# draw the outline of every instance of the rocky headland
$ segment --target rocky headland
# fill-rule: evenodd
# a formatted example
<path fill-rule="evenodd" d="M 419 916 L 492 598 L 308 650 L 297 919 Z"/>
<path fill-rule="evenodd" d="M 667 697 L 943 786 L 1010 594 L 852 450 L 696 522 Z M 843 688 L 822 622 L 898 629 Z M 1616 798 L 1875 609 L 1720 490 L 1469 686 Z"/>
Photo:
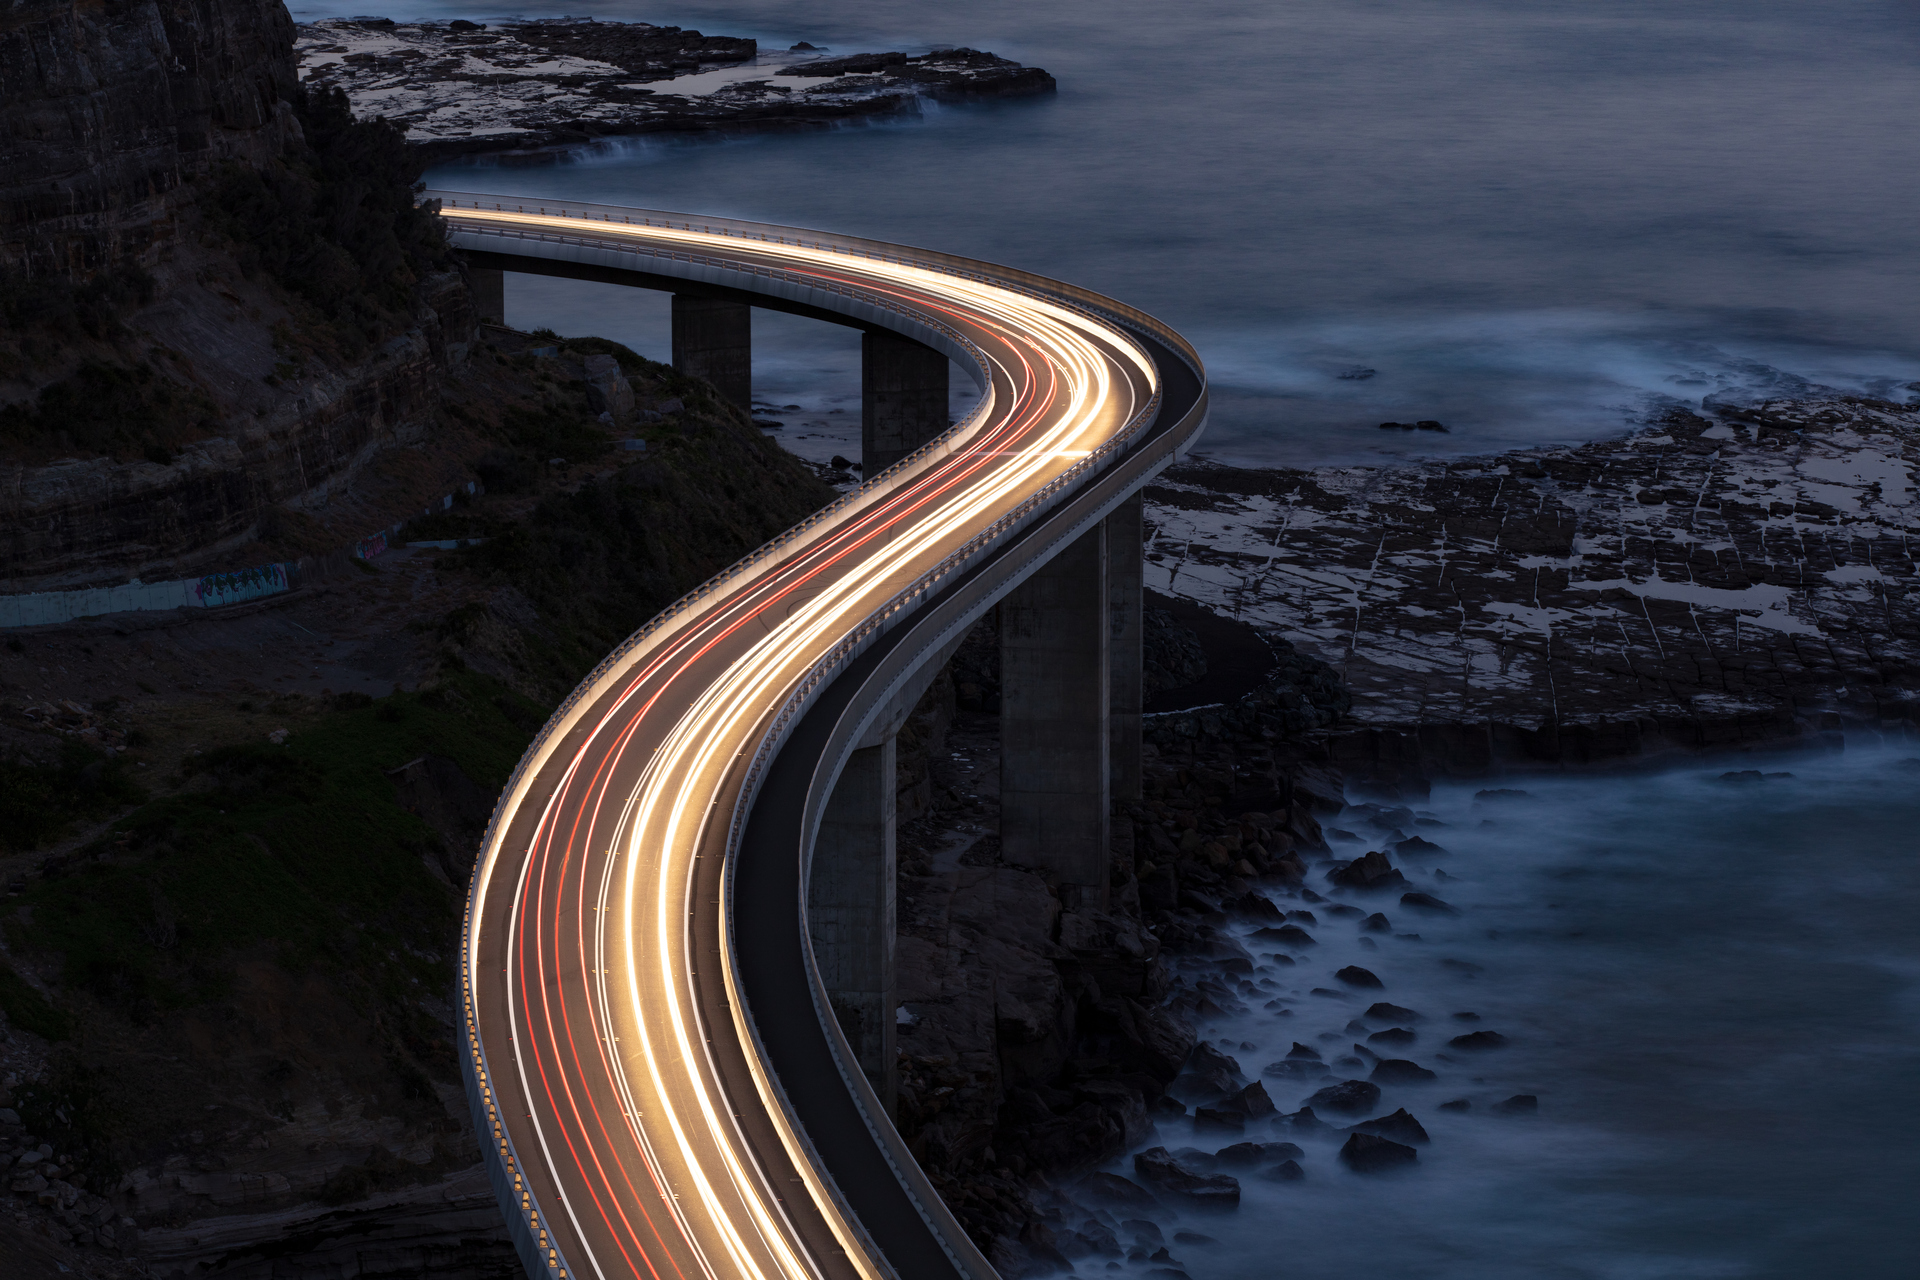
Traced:
<path fill-rule="evenodd" d="M 299 26 L 297 47 L 303 84 L 342 89 L 360 117 L 384 116 L 404 129 L 407 141 L 435 162 L 460 154 L 493 153 L 525 160 L 612 136 L 813 129 L 851 120 L 917 112 L 923 102 L 963 102 L 1050 94 L 1057 86 L 1049 74 L 978 50 L 951 47 L 917 55 L 889 52 L 843 55 L 802 45 L 779 53 L 761 52 L 753 40 L 708 35 L 676 27 L 579 19 L 540 19 L 481 25 L 464 21 L 407 23 L 380 18 L 327 20 Z"/>

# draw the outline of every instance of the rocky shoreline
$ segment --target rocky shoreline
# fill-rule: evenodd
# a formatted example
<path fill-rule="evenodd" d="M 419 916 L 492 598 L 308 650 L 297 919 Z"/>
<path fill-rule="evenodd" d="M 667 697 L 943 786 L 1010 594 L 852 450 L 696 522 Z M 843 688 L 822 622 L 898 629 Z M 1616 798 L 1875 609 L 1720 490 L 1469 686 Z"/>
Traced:
<path fill-rule="evenodd" d="M 304 86 L 343 90 L 358 117 L 383 116 L 404 128 L 407 140 L 433 163 L 481 152 L 509 162 L 551 158 L 555 152 L 621 136 L 807 129 L 919 111 L 924 102 L 961 102 L 1044 95 L 1057 88 L 1050 74 L 981 51 L 951 47 L 917 55 L 888 52 L 841 55 L 804 45 L 779 53 L 762 53 L 753 41 L 667 26 L 577 19 L 544 19 L 499 23 L 398 23 L 386 18 L 329 19 L 297 27 L 296 51 Z"/>
<path fill-rule="evenodd" d="M 1920 406 L 1838 397 L 1676 411 L 1628 437 L 1475 459 L 1398 467 L 1252 471 L 1195 462 L 1148 491 L 1148 583 L 1274 633 L 1337 669 L 1353 699 L 1350 716 L 1330 737 L 1331 759 L 1360 783 L 1417 785 L 1422 778 L 1640 762 L 1701 752 L 1811 745 L 1843 727 L 1905 731 L 1920 714 L 1920 651 L 1912 538 L 1920 531 L 1913 467 L 1920 462 Z"/>

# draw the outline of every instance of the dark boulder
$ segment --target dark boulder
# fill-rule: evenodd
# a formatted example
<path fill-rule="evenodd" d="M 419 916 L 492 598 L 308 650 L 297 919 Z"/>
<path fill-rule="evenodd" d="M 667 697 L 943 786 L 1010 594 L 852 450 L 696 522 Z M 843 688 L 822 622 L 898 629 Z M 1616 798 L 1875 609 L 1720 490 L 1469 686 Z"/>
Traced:
<path fill-rule="evenodd" d="M 1424 1146 L 1430 1143 L 1429 1135 L 1415 1117 L 1402 1108 L 1388 1116 L 1367 1120 L 1351 1126 L 1350 1132 L 1367 1133 L 1412 1146 Z"/>
<path fill-rule="evenodd" d="M 1363 920 L 1360 926 L 1361 930 L 1370 933 L 1385 933 L 1390 932 L 1392 927 L 1389 918 L 1382 913 L 1376 912 Z"/>
<path fill-rule="evenodd" d="M 1228 912 L 1246 919 L 1278 921 L 1284 919 L 1282 912 L 1269 898 L 1255 891 L 1250 890 L 1240 896 L 1227 900 L 1223 905 Z"/>
<path fill-rule="evenodd" d="M 1480 1051 L 1491 1050 L 1505 1047 L 1508 1043 L 1508 1038 L 1498 1032 L 1488 1031 L 1478 1031 L 1454 1037 L 1448 1042 L 1451 1048 L 1470 1051 Z"/>
<path fill-rule="evenodd" d="M 1403 875 L 1391 865 L 1386 857 L 1377 851 L 1371 851 L 1360 857 L 1337 865 L 1325 874 L 1329 882 L 1346 888 L 1367 892 L 1374 892 L 1405 887 L 1407 883 Z"/>
<path fill-rule="evenodd" d="M 1460 914 L 1459 909 L 1431 894 L 1416 891 L 1402 894 L 1400 901 L 1402 906 L 1417 910 L 1434 913 L 1456 915 Z"/>
<path fill-rule="evenodd" d="M 1441 846 L 1416 835 L 1391 845 L 1394 852 L 1401 857 L 1416 856 L 1437 856 L 1447 854 L 1448 850 Z"/>
<path fill-rule="evenodd" d="M 1364 1016 L 1377 1021 L 1404 1022 L 1420 1021 L 1421 1015 L 1410 1009 L 1385 1002 L 1378 1002 L 1368 1008 Z"/>
<path fill-rule="evenodd" d="M 1371 1174 L 1387 1172 L 1417 1163 L 1417 1153 L 1414 1148 L 1376 1135 L 1356 1132 L 1351 1134 L 1339 1152 L 1340 1160 L 1356 1173 Z"/>
<path fill-rule="evenodd" d="M 1226 1133 L 1237 1134 L 1244 1131 L 1247 1117 L 1243 1112 L 1215 1107 L 1196 1107 L 1193 1114 L 1195 1135 L 1210 1133 Z"/>
<path fill-rule="evenodd" d="M 1130 1180 L 1116 1174 L 1097 1172 L 1090 1175 L 1080 1185 L 1090 1198 L 1123 1207 L 1150 1210 L 1158 1208 L 1158 1202 L 1148 1190 Z"/>
<path fill-rule="evenodd" d="M 1399 1059 L 1383 1059 L 1376 1065 L 1369 1078 L 1375 1082 L 1398 1085 L 1427 1083 L 1437 1079 L 1437 1074 L 1409 1060 Z"/>
<path fill-rule="evenodd" d="M 1317 1049 L 1296 1041 L 1286 1056 L 1288 1060 L 1296 1060 L 1305 1059 L 1318 1062 L 1322 1060 L 1322 1055 Z"/>
<path fill-rule="evenodd" d="M 1384 989 L 1384 984 L 1373 972 L 1357 966 L 1346 966 L 1335 972 L 1336 978 L 1351 986 L 1368 989 Z"/>
<path fill-rule="evenodd" d="M 1135 1155 L 1134 1162 L 1136 1174 L 1161 1193 L 1177 1199 L 1194 1208 L 1230 1209 L 1239 1206 L 1240 1188 L 1237 1179 L 1226 1175 L 1206 1175 L 1193 1172 L 1184 1167 L 1162 1146 Z"/>
<path fill-rule="evenodd" d="M 1243 1142 L 1226 1147 L 1215 1153 L 1215 1159 L 1221 1165 L 1231 1167 L 1252 1165 L 1268 1161 L 1302 1156 L 1303 1152 L 1296 1144 L 1285 1142 Z"/>
<path fill-rule="evenodd" d="M 1353 1079 L 1325 1087 L 1315 1092 L 1307 1101 L 1310 1108 L 1344 1114 L 1363 1115 L 1377 1108 L 1381 1092 L 1379 1086 L 1369 1082 Z"/>
<path fill-rule="evenodd" d="M 1493 1109 L 1498 1115 L 1534 1115 L 1538 1113 L 1538 1098 L 1534 1095 L 1515 1095 L 1495 1105 Z"/>
<path fill-rule="evenodd" d="M 1306 910 L 1296 909 L 1285 912 L 1285 919 L 1298 922 L 1308 925 L 1318 925 L 1319 921 L 1313 912 Z"/>
<path fill-rule="evenodd" d="M 1302 1180 L 1306 1175 L 1297 1160 L 1289 1159 L 1258 1175 L 1263 1181 L 1288 1182 Z"/>
<path fill-rule="evenodd" d="M 1295 947 L 1309 947 L 1317 945 L 1316 940 L 1302 928 L 1293 924 L 1262 927 L 1250 935 L 1251 939 L 1276 945 Z"/>
<path fill-rule="evenodd" d="M 1463 1113 L 1471 1111 L 1472 1105 L 1468 1099 L 1456 1099 L 1439 1104 L 1439 1109 L 1445 1111 Z"/>
<path fill-rule="evenodd" d="M 1246 1117 L 1254 1118 L 1274 1114 L 1277 1110 L 1266 1091 L 1263 1084 L 1257 1081 L 1216 1104 L 1220 1109 L 1238 1113 Z"/>
<path fill-rule="evenodd" d="M 1326 1076 L 1330 1070 L 1326 1064 L 1316 1060 L 1290 1058 L 1269 1064 L 1262 1070 L 1264 1076 L 1295 1081 L 1304 1081 Z"/>
<path fill-rule="evenodd" d="M 1369 1044 L 1378 1044 L 1398 1047 L 1412 1044 L 1419 1038 L 1414 1031 L 1396 1027 L 1370 1034 L 1367 1038 Z"/>
<path fill-rule="evenodd" d="M 1339 1132 L 1318 1118 L 1311 1107 L 1304 1107 L 1299 1111 L 1283 1117 L 1276 1121 L 1276 1125 L 1285 1128 L 1298 1135 L 1305 1136 L 1331 1136 Z"/>

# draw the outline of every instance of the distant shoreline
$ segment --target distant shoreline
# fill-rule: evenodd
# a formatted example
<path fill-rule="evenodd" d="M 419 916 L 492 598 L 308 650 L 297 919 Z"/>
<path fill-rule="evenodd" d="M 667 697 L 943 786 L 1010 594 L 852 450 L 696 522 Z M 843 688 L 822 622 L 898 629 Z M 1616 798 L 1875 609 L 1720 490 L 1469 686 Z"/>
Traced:
<path fill-rule="evenodd" d="M 643 136 L 815 130 L 856 120 L 918 114 L 925 102 L 964 102 L 1043 96 L 1058 88 L 1051 74 L 978 50 L 950 48 L 912 56 L 898 52 L 842 54 L 804 44 L 779 52 L 762 52 L 755 41 L 651 24 L 568 19 L 539 19 L 487 25 L 463 21 L 402 23 L 381 17 L 299 23 L 295 48 L 303 86 L 341 89 L 359 118 L 384 117 L 399 125 L 429 165 L 482 154 L 530 164 L 552 162 L 562 153 L 606 139 Z"/>

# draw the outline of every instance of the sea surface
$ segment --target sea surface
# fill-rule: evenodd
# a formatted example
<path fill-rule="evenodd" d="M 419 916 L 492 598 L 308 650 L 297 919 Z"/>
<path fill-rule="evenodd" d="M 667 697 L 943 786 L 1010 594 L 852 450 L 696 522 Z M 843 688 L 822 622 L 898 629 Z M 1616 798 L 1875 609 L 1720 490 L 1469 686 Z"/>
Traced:
<path fill-rule="evenodd" d="M 1434 1082 L 1386 1088 L 1375 1115 L 1407 1108 L 1431 1134 L 1414 1170 L 1363 1178 L 1337 1161 L 1338 1143 L 1249 1124 L 1246 1139 L 1297 1142 L 1304 1179 L 1277 1183 L 1239 1169 L 1244 1198 L 1237 1215 L 1160 1221 L 1166 1239 L 1185 1228 L 1220 1242 L 1171 1250 L 1191 1275 L 1209 1280 L 1369 1276 L 1471 1280 L 1615 1280 L 1678 1277 L 1887 1280 L 1914 1275 L 1911 1227 L 1920 1171 L 1920 1114 L 1905 1103 L 1920 1087 L 1920 938 L 1912 919 L 1920 894 L 1920 760 L 1913 745 L 1855 743 L 1843 755 L 1734 760 L 1608 780 L 1568 777 L 1440 786 L 1410 808 L 1424 823 L 1404 828 L 1447 852 L 1393 859 L 1410 882 L 1460 911 L 1444 916 L 1400 905 L 1400 888 L 1378 895 L 1336 893 L 1316 868 L 1307 882 L 1361 912 L 1384 912 L 1392 930 L 1369 934 L 1332 902 L 1280 904 L 1315 914 L 1310 949 L 1244 940 L 1260 962 L 1245 1013 L 1214 1019 L 1203 1033 L 1255 1078 L 1299 1043 L 1321 1052 L 1329 1073 L 1318 1080 L 1263 1079 L 1278 1108 L 1293 1113 L 1321 1085 L 1370 1075 L 1371 1064 L 1338 1064 L 1358 1044 L 1438 1072 Z M 1355 810 L 1326 822 L 1359 838 L 1333 838 L 1336 857 L 1382 848 L 1389 832 Z M 1236 1139 L 1163 1118 L 1155 1143 L 1212 1152 Z M 1485 1030 L 1508 1037 L 1506 1048 L 1475 1053 L 1450 1046 L 1453 1036 Z M 1351 964 L 1375 974 L 1382 990 L 1351 989 L 1332 975 Z M 1537 1098 L 1537 1115 L 1500 1115 L 1499 1104 L 1518 1094 Z M 1364 1017 L 1376 1000 L 1414 1011 L 1416 1019 Z M 1397 1048 L 1367 1038 L 1395 1026 L 1418 1038 Z M 1354 1123 L 1321 1107 L 1324 1122 Z"/>
<path fill-rule="evenodd" d="M 1099 289 L 1162 316 L 1198 344 L 1212 375 L 1214 414 L 1204 450 L 1225 461 L 1306 463 L 1497 449 L 1619 432 L 1653 408 L 1721 391 L 1788 394 L 1814 385 L 1903 397 L 1920 374 L 1920 165 L 1913 164 L 1912 123 L 1920 114 L 1920 12 L 1907 0 L 1284 0 L 1040 5 L 1000 0 L 941 6 L 862 0 L 649 4 L 572 0 L 568 11 L 757 37 L 767 62 L 801 39 L 841 51 L 969 45 L 1050 69 L 1061 85 L 1056 99 L 932 110 L 921 118 L 793 136 L 613 143 L 550 168 L 445 167 L 428 175 L 435 186 L 623 203 L 824 227 L 1004 261 Z M 828 325 L 757 315 L 757 392 L 814 416 L 857 395 L 857 342 Z M 508 299 L 516 322 L 623 337 L 655 355 L 666 352 L 665 302 L 614 288 L 515 280 Z M 397 0 L 386 16 L 489 19 L 547 12 L 497 3 Z M 1380 432 L 1379 421 L 1442 420 L 1452 434 Z M 295 18 L 350 15 L 355 7 L 295 2 Z"/>
<path fill-rule="evenodd" d="M 1215 412 L 1202 452 L 1243 466 L 1378 461 L 1593 439 L 1709 395 L 1803 394 L 1823 388 L 1912 399 L 1920 368 L 1920 175 L 1911 144 L 1920 109 L 1920 10 L 1897 0 L 1429 0 L 933 5 L 846 0 L 652 5 L 570 0 L 569 12 L 758 37 L 767 56 L 802 39 L 841 52 L 969 45 L 1050 69 L 1059 95 L 793 136 L 613 142 L 539 168 L 460 163 L 427 175 L 436 187 L 639 205 L 827 228 L 994 259 L 1094 287 L 1162 316 L 1196 342 L 1209 367 Z M 1388 898 L 1394 931 L 1366 949 L 1352 919 L 1327 914 L 1293 967 L 1262 961 L 1285 1015 L 1262 1005 L 1205 1028 L 1254 1075 L 1299 1042 L 1349 1053 L 1355 1015 L 1378 997 L 1421 1012 L 1407 1055 L 1441 1073 L 1431 1087 L 1389 1089 L 1432 1133 L 1415 1172 L 1371 1180 L 1343 1171 L 1330 1144 L 1307 1142 L 1301 1182 L 1245 1180 L 1246 1204 L 1232 1219 L 1163 1223 L 1220 1241 L 1171 1248 L 1195 1280 L 1780 1277 L 1908 1278 L 1920 1148 L 1920 931 L 1919 749 L 1855 739 L 1845 754 L 1759 764 L 1794 777 L 1723 783 L 1745 760 L 1626 777 L 1520 780 L 1525 799 L 1476 803 L 1473 786 L 1436 788 L 1418 831 L 1449 853 L 1404 861 L 1408 876 L 1464 913 L 1416 921 Z M 859 342 L 850 331 L 763 311 L 756 316 L 756 393 L 795 452 L 857 456 Z M 665 297 L 608 286 L 508 277 L 512 322 L 617 338 L 658 359 L 669 353 Z M 400 19 L 547 15 L 507 4 L 405 2 L 383 9 Z M 1351 1002 L 1308 994 L 1351 963 L 1376 971 L 1386 988 Z M 1510 1036 L 1508 1049 L 1469 1060 L 1444 1042 L 1475 1026 Z M 1380 432 L 1379 421 L 1443 420 L 1449 434 Z M 1501 1098 L 1536 1095 L 1537 1117 L 1492 1115 Z M 381 6 L 295 3 L 299 20 Z M 1353 815 L 1347 857 L 1382 837 Z M 1308 1093 L 1268 1082 L 1287 1111 Z M 1159 1141 L 1200 1145 L 1172 1121 Z"/>

